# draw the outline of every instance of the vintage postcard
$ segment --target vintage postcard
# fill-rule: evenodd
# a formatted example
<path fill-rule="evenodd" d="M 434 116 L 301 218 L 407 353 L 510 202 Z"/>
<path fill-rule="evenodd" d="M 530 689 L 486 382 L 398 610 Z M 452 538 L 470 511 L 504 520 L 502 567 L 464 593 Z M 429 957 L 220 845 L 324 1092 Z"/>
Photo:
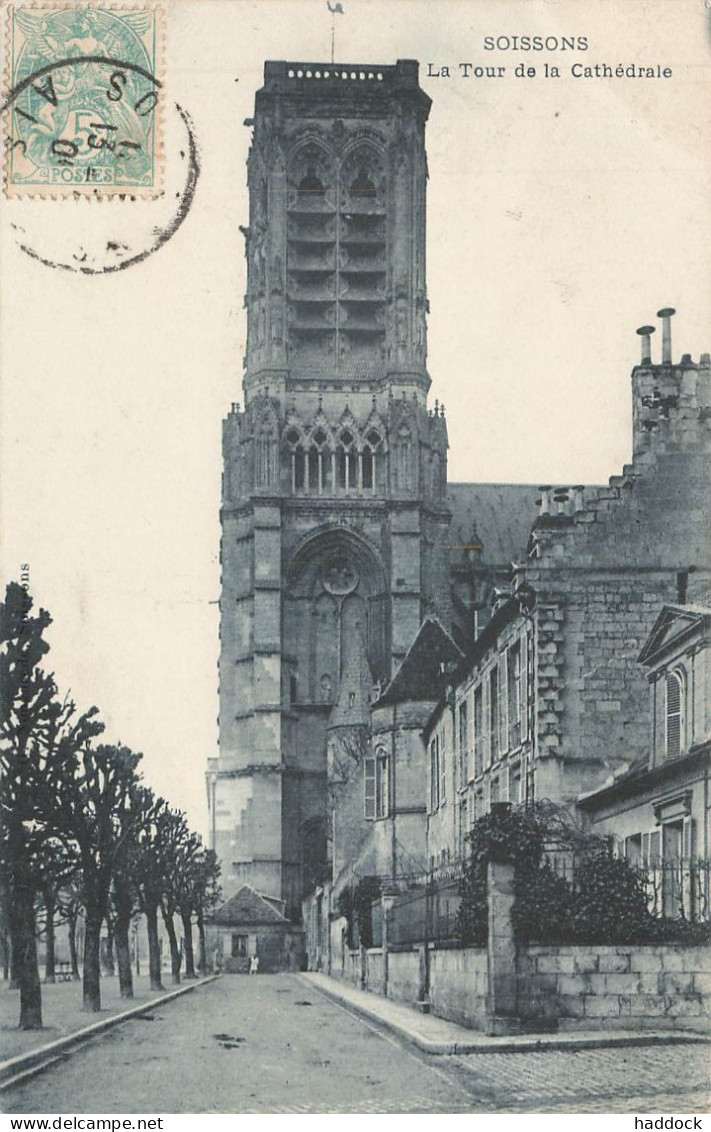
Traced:
<path fill-rule="evenodd" d="M 626 1127 L 701 1127 L 708 1109 L 711 1026 L 711 324 L 711 121 L 711 0 L 13 0 L 0 5 L 1 129 L 0 330 L 3 581 L 0 627 L 0 931 L 3 1112 L 67 1118 L 128 1115 L 124 1128 L 169 1128 L 172 1115 L 320 1114 L 604 1114 Z"/>

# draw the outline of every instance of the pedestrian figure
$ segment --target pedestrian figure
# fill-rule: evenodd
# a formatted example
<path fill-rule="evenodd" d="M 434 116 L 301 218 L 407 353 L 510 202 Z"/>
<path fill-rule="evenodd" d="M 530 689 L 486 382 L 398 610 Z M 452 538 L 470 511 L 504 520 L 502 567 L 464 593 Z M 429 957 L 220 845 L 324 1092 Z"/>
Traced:
<path fill-rule="evenodd" d="M 255 955 L 250 958 L 249 974 L 257 974 L 259 966 L 259 956 Z"/>

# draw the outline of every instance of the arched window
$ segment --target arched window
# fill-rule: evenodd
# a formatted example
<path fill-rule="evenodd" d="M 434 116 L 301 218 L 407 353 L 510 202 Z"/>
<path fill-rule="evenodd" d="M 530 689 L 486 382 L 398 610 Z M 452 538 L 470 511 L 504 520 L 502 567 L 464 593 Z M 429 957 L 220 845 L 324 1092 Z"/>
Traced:
<path fill-rule="evenodd" d="M 321 593 L 312 606 L 311 625 L 311 637 L 309 649 L 311 676 L 311 702 L 332 703 L 337 691 L 337 683 L 340 670 L 340 615 L 337 601 L 329 593 Z"/>
<path fill-rule="evenodd" d="M 362 488 L 375 491 L 377 487 L 378 452 L 381 447 L 382 439 L 379 432 L 372 427 L 366 435 L 362 455 Z"/>
<path fill-rule="evenodd" d="M 362 458 L 362 470 L 363 488 L 372 489 L 374 484 L 374 457 L 370 448 L 366 446 L 363 451 Z"/>
<path fill-rule="evenodd" d="M 340 488 L 346 491 L 353 491 L 358 485 L 358 473 L 357 458 L 355 448 L 355 438 L 351 430 L 345 429 L 340 433 L 337 455 L 337 481 Z"/>
<path fill-rule="evenodd" d="M 412 449 L 412 439 L 410 429 L 404 423 L 398 430 L 396 445 L 396 488 L 401 492 L 410 491 L 413 486 Z"/>
<path fill-rule="evenodd" d="M 429 471 L 429 485 L 430 495 L 434 498 L 438 498 L 440 494 L 441 472 L 441 462 L 439 453 L 433 452 L 431 455 Z"/>
<path fill-rule="evenodd" d="M 315 200 L 322 198 L 325 194 L 325 187 L 323 183 L 316 173 L 314 167 L 310 166 L 301 180 L 297 190 L 299 198 Z"/>
<path fill-rule="evenodd" d="M 332 461 L 328 435 L 322 427 L 318 427 L 312 435 L 308 456 L 308 480 L 307 489 L 314 494 L 321 494 L 328 492 L 332 478 Z"/>
<path fill-rule="evenodd" d="M 351 183 L 349 191 L 351 198 L 360 199 L 371 199 L 375 198 L 377 192 L 376 187 L 365 166 L 361 165 L 356 176 Z"/>
<path fill-rule="evenodd" d="M 286 434 L 285 438 L 289 447 L 291 467 L 291 477 L 292 493 L 304 490 L 306 479 L 306 462 L 302 436 L 298 428 L 292 427 Z"/>
<path fill-rule="evenodd" d="M 278 451 L 277 426 L 270 414 L 266 414 L 259 423 L 256 432 L 256 473 L 255 478 L 257 487 L 270 487 L 276 485 L 278 476 Z"/>
<path fill-rule="evenodd" d="M 667 758 L 674 758 L 681 754 L 684 747 L 686 678 L 683 669 L 676 669 L 666 677 L 665 744 Z"/>
<path fill-rule="evenodd" d="M 366 757 L 364 761 L 364 815 L 367 820 L 375 820 L 389 816 L 389 762 L 386 750 L 382 747 L 378 747 L 373 755 Z"/>

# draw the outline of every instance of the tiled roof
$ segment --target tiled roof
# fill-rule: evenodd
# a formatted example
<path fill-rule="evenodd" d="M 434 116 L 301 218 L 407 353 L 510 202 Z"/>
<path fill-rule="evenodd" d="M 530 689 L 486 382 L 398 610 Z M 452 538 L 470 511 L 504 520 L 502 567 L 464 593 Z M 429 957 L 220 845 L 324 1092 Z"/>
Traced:
<path fill-rule="evenodd" d="M 474 531 L 482 548 L 480 560 L 485 565 L 509 566 L 511 562 L 525 557 L 530 532 L 538 513 L 537 500 L 540 494 L 538 487 L 526 484 L 484 484 L 454 483 L 447 486 L 447 501 L 452 511 L 449 538 L 452 545 L 468 545 Z"/>
<path fill-rule="evenodd" d="M 423 700 L 437 701 L 444 682 L 441 666 L 448 663 L 457 664 L 462 660 L 462 653 L 450 635 L 435 616 L 429 616 L 423 622 L 411 646 L 394 676 L 377 702 L 377 706 L 400 702 Z"/>
<path fill-rule="evenodd" d="M 286 919 L 269 900 L 249 885 L 244 885 L 215 912 L 214 920 L 219 923 L 278 924 L 289 923 Z"/>

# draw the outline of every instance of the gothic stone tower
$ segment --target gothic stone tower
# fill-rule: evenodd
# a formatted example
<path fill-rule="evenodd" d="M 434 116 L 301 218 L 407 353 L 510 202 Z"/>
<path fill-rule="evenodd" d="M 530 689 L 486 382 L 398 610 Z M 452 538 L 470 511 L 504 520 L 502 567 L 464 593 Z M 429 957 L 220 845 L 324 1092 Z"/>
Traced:
<path fill-rule="evenodd" d="M 419 87 L 417 62 L 405 60 L 383 67 L 267 62 L 263 88 L 257 92 L 248 173 L 250 216 L 246 231 L 248 333 L 243 410 L 234 405 L 224 424 L 219 758 L 208 769 L 211 825 L 226 897 L 243 882 L 284 900 L 293 915 L 301 895 L 326 875 L 328 814 L 326 732 L 346 665 L 364 661 L 346 641 L 362 642 L 374 686 L 387 680 L 413 638 L 425 612 L 448 618 L 448 574 L 443 549 L 449 517 L 445 500 L 447 439 L 443 413 L 427 409 L 425 242 L 426 163 L 423 133 L 431 101 Z"/>

